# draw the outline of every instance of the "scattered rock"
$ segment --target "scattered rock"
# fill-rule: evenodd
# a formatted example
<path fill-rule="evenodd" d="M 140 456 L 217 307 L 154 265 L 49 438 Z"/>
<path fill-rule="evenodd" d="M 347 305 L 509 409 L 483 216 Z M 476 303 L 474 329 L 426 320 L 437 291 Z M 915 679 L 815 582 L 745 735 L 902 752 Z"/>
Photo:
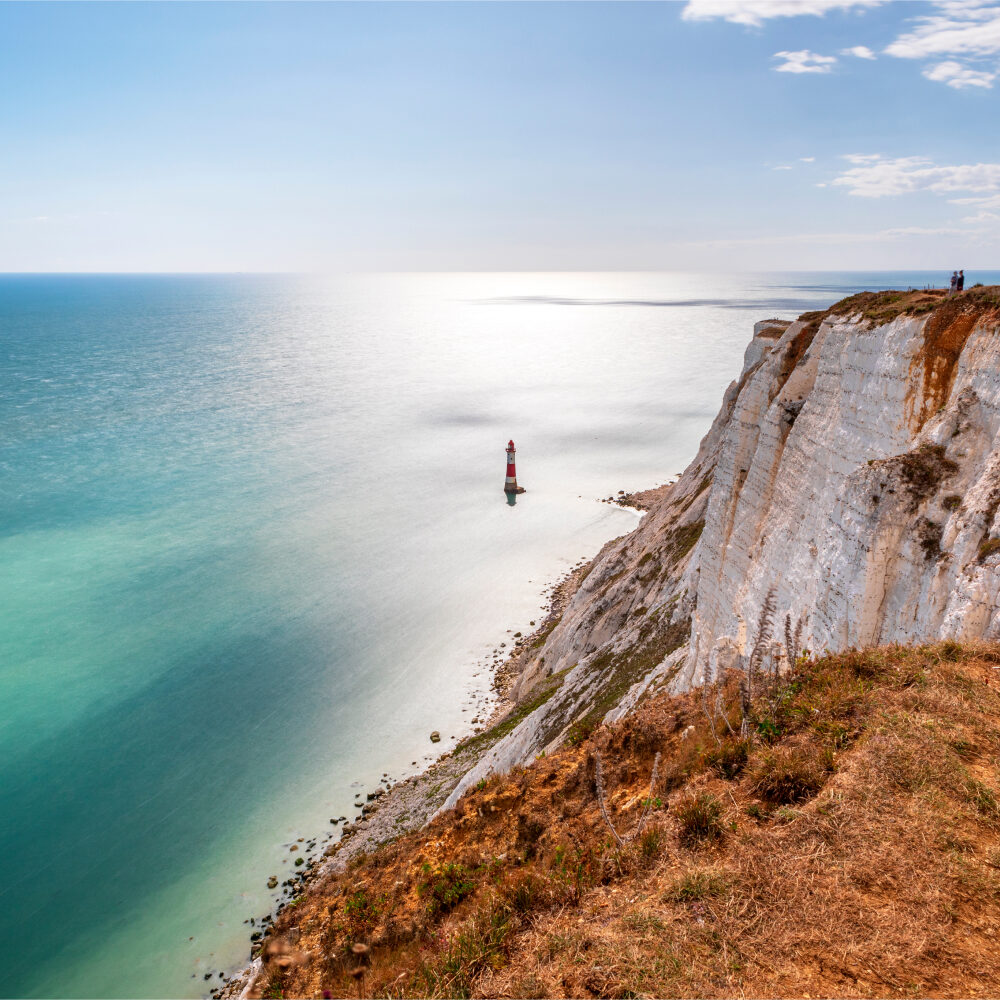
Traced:
<path fill-rule="evenodd" d="M 430 739 L 432 743 L 436 743 L 440 742 L 441 737 L 439 731 L 433 731 L 430 735 Z"/>
<path fill-rule="evenodd" d="M 270 890 L 276 888 L 278 884 L 278 880 L 276 876 L 273 875 L 268 878 L 267 882 L 267 886 Z"/>

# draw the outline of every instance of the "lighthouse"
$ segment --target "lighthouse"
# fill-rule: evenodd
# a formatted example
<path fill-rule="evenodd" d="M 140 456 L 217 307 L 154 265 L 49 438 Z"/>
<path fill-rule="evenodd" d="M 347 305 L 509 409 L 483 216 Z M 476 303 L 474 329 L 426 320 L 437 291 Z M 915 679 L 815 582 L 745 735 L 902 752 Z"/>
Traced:
<path fill-rule="evenodd" d="M 525 489 L 517 485 L 515 462 L 515 446 L 513 440 L 510 440 L 506 448 L 507 466 L 504 492 L 508 494 L 520 494 L 525 492 Z"/>

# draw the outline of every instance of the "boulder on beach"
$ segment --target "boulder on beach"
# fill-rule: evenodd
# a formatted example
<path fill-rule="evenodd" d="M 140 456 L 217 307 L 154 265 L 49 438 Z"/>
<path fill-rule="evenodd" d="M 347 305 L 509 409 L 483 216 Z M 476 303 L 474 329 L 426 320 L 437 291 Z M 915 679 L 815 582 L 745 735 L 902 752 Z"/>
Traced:
<path fill-rule="evenodd" d="M 439 731 L 433 731 L 430 735 L 430 739 L 432 743 L 440 742 L 441 737 Z"/>

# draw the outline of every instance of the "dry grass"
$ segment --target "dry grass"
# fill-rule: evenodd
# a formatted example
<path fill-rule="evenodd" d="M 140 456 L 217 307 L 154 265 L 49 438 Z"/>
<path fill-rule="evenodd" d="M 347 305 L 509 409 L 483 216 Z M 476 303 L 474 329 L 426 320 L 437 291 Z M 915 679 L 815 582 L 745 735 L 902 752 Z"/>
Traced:
<path fill-rule="evenodd" d="M 361 940 L 372 948 L 362 985 L 367 996 L 606 997 L 665 996 L 996 996 L 1000 991 L 1000 783 L 997 766 L 1000 749 L 1000 647 L 933 646 L 855 651 L 802 664 L 793 676 L 777 738 L 750 741 L 744 767 L 724 777 L 708 758 L 716 749 L 694 695 L 650 699 L 632 717 L 468 794 L 452 813 L 363 859 L 353 870 L 313 887 L 298 906 L 281 914 L 269 942 L 296 940 L 297 965 L 270 968 L 257 986 L 290 996 L 356 995 L 351 945 Z M 594 751 L 603 757 L 607 810 L 619 829 L 631 826 L 649 802 L 649 773 L 657 751 L 664 761 L 648 830 L 623 848 L 614 843 L 601 816 L 594 783 Z M 692 806 L 696 812 L 713 830 L 708 836 L 689 836 Z M 429 906 L 435 890 L 448 905 Z"/>

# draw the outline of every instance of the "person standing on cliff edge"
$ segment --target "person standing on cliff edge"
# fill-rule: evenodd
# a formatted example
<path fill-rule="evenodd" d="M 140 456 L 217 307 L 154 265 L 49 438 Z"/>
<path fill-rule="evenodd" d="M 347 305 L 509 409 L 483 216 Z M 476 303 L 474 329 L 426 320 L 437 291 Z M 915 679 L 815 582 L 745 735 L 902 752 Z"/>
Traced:
<path fill-rule="evenodd" d="M 958 275 L 957 271 L 953 271 L 953 273 L 950 279 L 949 295 L 955 294 L 957 289 L 958 281 Z"/>
<path fill-rule="evenodd" d="M 964 270 L 959 270 L 957 278 L 956 288 L 957 292 L 962 292 L 964 288 Z"/>

